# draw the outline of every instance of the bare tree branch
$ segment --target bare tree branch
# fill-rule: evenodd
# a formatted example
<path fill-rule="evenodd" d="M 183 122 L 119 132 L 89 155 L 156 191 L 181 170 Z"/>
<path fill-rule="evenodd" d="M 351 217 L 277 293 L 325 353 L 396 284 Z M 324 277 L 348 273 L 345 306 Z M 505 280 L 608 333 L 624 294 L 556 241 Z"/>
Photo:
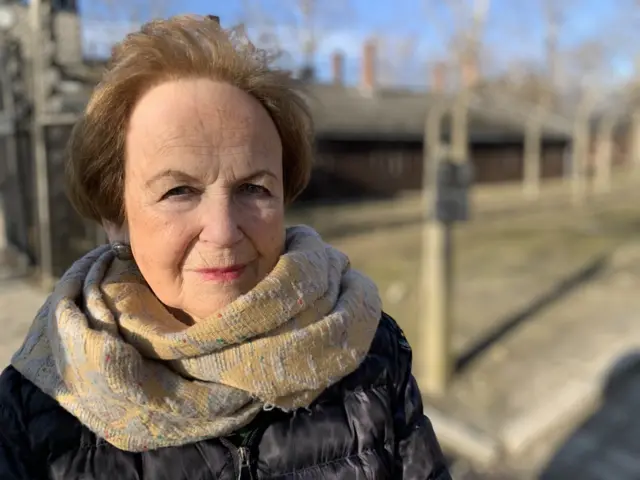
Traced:
<path fill-rule="evenodd" d="M 94 9 L 102 11 L 103 13 L 102 17 L 96 20 L 111 21 L 129 22 L 132 24 L 139 24 L 155 18 L 163 18 L 169 15 L 170 10 L 173 0 L 94 0 Z"/>
<path fill-rule="evenodd" d="M 352 9 L 350 3 L 337 0 L 243 0 L 243 15 L 250 27 L 259 31 L 259 36 L 270 44 L 279 48 L 282 53 L 286 52 L 294 56 L 300 56 L 303 64 L 308 67 L 316 66 L 318 52 L 321 45 L 331 33 L 342 27 L 347 27 L 351 18 Z"/>
<path fill-rule="evenodd" d="M 379 68 L 377 74 L 377 79 L 381 85 L 408 85 L 415 82 L 416 67 L 417 39 L 415 36 L 398 37 L 390 37 L 389 35 L 379 34 L 374 37 L 378 46 L 379 64 Z M 420 82 L 424 84 L 424 79 Z"/>

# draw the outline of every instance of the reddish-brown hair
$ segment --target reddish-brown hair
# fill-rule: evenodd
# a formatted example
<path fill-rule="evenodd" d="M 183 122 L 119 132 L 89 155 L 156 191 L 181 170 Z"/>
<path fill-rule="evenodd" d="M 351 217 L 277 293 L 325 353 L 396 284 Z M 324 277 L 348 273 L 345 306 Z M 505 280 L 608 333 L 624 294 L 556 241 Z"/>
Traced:
<path fill-rule="evenodd" d="M 267 54 L 250 43 L 240 29 L 224 30 L 213 17 L 178 16 L 169 19 L 150 22 L 115 46 L 109 64 L 101 82 L 96 87 L 81 118 L 75 126 L 70 139 L 66 173 L 69 199 L 82 216 L 99 221 L 105 220 L 121 225 L 125 217 L 123 196 L 124 185 L 125 137 L 129 119 L 135 105 L 142 95 L 152 87 L 169 80 L 187 78 L 207 78 L 228 83 L 241 89 L 256 98 L 271 116 L 280 135 L 283 148 L 283 162 L 285 203 L 290 204 L 308 183 L 312 166 L 311 120 L 308 109 L 297 83 L 287 72 L 273 68 Z"/>

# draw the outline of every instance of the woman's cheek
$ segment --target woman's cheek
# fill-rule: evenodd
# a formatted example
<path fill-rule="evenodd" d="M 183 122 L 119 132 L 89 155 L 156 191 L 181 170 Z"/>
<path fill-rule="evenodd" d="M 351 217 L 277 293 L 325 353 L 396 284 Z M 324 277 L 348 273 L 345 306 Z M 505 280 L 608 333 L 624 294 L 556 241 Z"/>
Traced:
<path fill-rule="evenodd" d="M 160 216 L 156 215 L 133 226 L 131 239 L 134 255 L 142 260 L 151 268 L 155 265 L 173 269 L 179 268 L 197 236 L 195 225 L 189 220 L 189 216 L 167 215 Z"/>

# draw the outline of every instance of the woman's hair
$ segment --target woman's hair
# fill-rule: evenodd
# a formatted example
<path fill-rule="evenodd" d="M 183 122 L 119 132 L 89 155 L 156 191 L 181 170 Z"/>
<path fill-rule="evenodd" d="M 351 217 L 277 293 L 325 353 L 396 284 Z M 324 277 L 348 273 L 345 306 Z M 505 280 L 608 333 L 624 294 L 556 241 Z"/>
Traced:
<path fill-rule="evenodd" d="M 102 80 L 96 87 L 81 118 L 75 126 L 71 135 L 66 172 L 69 199 L 81 215 L 99 221 L 105 220 L 121 225 L 125 217 L 123 196 L 126 129 L 132 110 L 143 94 L 153 87 L 168 80 L 191 78 L 206 78 L 231 84 L 257 99 L 270 115 L 279 133 L 283 148 L 284 201 L 288 204 L 305 188 L 309 180 L 312 164 L 311 119 L 304 99 L 296 81 L 285 71 L 271 68 L 268 53 L 253 46 L 240 29 L 223 30 L 214 17 L 178 16 L 165 20 L 153 21 L 144 25 L 140 31 L 130 34 L 113 49 L 110 61 Z"/>

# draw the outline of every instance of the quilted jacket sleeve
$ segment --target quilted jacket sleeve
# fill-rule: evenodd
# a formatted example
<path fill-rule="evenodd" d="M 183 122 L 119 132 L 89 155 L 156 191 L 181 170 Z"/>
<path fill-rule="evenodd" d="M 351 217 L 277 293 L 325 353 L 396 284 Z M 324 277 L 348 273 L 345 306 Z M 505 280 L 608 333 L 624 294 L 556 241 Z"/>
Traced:
<path fill-rule="evenodd" d="M 31 471 L 31 465 L 38 465 L 38 459 L 34 459 L 30 453 L 30 445 L 27 435 L 20 419 L 20 385 L 14 381 L 17 377 L 17 373 L 7 369 L 0 377 L 0 480 L 37 480 L 38 475 Z"/>
<path fill-rule="evenodd" d="M 394 422 L 396 438 L 396 462 L 398 478 L 405 480 L 452 480 L 444 456 L 430 421 L 423 413 L 423 405 L 421 395 L 416 381 L 412 373 L 412 352 L 400 328 L 393 321 L 397 334 L 396 338 L 397 350 L 397 369 L 394 376 L 396 380 L 395 390 L 396 394 L 395 403 Z"/>

